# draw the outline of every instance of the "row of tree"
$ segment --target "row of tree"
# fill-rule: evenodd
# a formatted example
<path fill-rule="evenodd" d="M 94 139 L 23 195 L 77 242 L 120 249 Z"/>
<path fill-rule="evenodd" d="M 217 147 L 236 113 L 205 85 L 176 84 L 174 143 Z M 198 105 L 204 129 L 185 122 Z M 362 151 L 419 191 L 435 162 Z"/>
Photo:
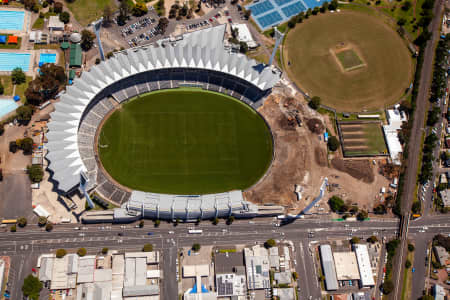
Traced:
<path fill-rule="evenodd" d="M 328 10 L 332 11 L 336 10 L 338 6 L 338 0 L 334 0 L 330 2 L 330 3 L 326 2 L 320 7 L 316 7 L 313 9 L 309 8 L 306 12 L 301 12 L 297 15 L 292 17 L 287 23 L 288 27 L 293 28 L 295 27 L 297 23 L 301 23 L 306 19 L 307 19 L 312 15 L 317 15 L 320 11 L 320 13 L 324 13 Z"/>
<path fill-rule="evenodd" d="M 364 210 L 359 210 L 358 206 L 354 205 L 349 205 L 345 204 L 344 200 L 339 197 L 335 195 L 329 199 L 328 203 L 332 211 L 338 213 L 349 213 L 352 215 L 356 215 L 357 219 L 361 221 L 362 221 L 368 218 L 368 212 Z"/>

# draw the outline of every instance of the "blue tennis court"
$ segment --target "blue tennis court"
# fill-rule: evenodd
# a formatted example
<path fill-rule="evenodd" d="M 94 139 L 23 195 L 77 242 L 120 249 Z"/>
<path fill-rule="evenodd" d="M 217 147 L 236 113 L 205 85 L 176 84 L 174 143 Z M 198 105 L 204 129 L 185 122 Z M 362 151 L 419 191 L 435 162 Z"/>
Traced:
<path fill-rule="evenodd" d="M 302 11 L 303 11 L 307 10 L 304 5 L 300 2 L 296 2 L 292 4 L 284 7 L 282 9 L 283 13 L 288 17 L 292 17 L 292 16 L 296 15 Z"/>
<path fill-rule="evenodd" d="M 25 14 L 24 11 L 18 11 L 0 10 L 0 30 L 22 30 L 23 28 L 24 18 Z"/>
<path fill-rule="evenodd" d="M 256 4 L 252 6 L 251 11 L 252 9 L 252 14 L 255 16 L 257 16 L 267 12 L 273 9 L 275 9 L 274 8 L 273 4 L 269 1 L 265 1 Z"/>
<path fill-rule="evenodd" d="M 263 27 L 273 26 L 271 25 L 280 23 L 283 19 L 280 14 L 276 11 L 273 11 L 273 12 L 257 18 L 258 23 Z"/>
<path fill-rule="evenodd" d="M 291 17 L 296 15 L 301 12 L 310 9 L 324 5 L 322 4 L 331 0 L 264 0 L 264 1 L 251 4 L 246 6 L 246 10 L 251 10 L 253 17 L 257 24 L 262 30 L 266 30 L 281 23 L 288 21 Z"/>
<path fill-rule="evenodd" d="M 46 53 L 42 53 L 41 55 L 40 53 L 39 66 L 41 66 L 46 63 L 56 63 L 56 54 Z"/>
<path fill-rule="evenodd" d="M 26 53 L 4 52 L 0 52 L 0 71 L 11 71 L 16 68 L 20 68 L 25 72 L 29 71 L 30 61 L 30 57 L 31 55 Z"/>

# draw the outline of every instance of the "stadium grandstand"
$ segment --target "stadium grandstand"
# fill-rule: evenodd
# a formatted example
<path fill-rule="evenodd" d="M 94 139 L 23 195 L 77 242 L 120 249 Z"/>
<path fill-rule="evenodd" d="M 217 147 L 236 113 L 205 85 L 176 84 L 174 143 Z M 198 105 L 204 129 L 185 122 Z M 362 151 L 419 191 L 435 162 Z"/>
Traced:
<path fill-rule="evenodd" d="M 90 200 L 88 194 L 94 190 L 120 207 L 113 214 L 121 219 L 138 215 L 145 217 L 158 217 L 162 219 L 178 218 L 185 219 L 209 218 L 211 215 L 219 217 L 242 213 L 254 212 L 250 204 L 243 199 L 241 191 L 235 191 L 214 195 L 192 196 L 163 195 L 133 191 L 114 183 L 99 165 L 99 161 L 95 151 L 97 131 L 103 119 L 119 105 L 136 96 L 158 90 L 182 87 L 197 87 L 229 95 L 244 102 L 255 109 L 262 105 L 265 98 L 280 78 L 281 74 L 279 70 L 256 62 L 241 54 L 230 53 L 224 45 L 225 25 L 186 34 L 174 42 L 168 39 L 162 40 L 151 46 L 134 48 L 115 53 L 112 58 L 82 73 L 60 98 L 51 117 L 49 125 L 47 151 L 48 168 L 59 192 L 67 195 L 79 190 Z"/>

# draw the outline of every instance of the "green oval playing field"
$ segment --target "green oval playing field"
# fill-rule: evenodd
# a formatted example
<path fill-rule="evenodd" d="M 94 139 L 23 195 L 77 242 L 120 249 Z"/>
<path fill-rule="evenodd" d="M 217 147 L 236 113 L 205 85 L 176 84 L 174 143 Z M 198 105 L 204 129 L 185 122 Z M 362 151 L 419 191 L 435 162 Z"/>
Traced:
<path fill-rule="evenodd" d="M 344 10 L 338 13 L 328 13 L 321 15 L 313 16 L 299 24 L 292 30 L 288 34 L 285 42 L 284 57 L 285 68 L 290 78 L 301 88 L 311 96 L 318 96 L 322 98 L 322 103 L 333 107 L 340 111 L 356 112 L 364 110 L 381 109 L 398 101 L 410 84 L 412 78 L 413 66 L 410 52 L 401 37 L 381 19 L 365 13 Z"/>
<path fill-rule="evenodd" d="M 98 138 L 98 151 L 103 167 L 119 183 L 132 189 L 160 193 L 185 194 L 200 194 L 215 193 L 248 188 L 259 180 L 267 170 L 272 160 L 273 145 L 271 133 L 261 116 L 245 104 L 231 97 L 222 94 L 204 91 L 199 89 L 178 89 L 154 92 L 137 98 L 123 105 L 121 109 L 116 111 L 105 121 Z"/>

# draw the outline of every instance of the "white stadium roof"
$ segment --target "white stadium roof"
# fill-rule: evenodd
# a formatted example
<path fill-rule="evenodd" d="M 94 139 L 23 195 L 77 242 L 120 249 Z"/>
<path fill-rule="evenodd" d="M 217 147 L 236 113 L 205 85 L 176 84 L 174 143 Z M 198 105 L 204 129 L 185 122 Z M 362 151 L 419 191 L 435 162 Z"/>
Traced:
<path fill-rule="evenodd" d="M 263 91 L 270 89 L 277 83 L 280 77 L 280 73 L 270 67 L 264 66 L 241 54 L 231 54 L 224 49 L 223 41 L 225 24 L 185 35 L 182 40 L 172 43 L 167 40 L 158 43 L 159 45 L 128 49 L 115 54 L 112 58 L 93 67 L 88 71 L 83 72 L 80 78 L 76 78 L 73 85 L 67 87 L 66 91 L 60 98 L 60 102 L 55 104 L 55 110 L 51 115 L 51 121 L 48 126 L 49 130 L 47 147 L 49 151 L 46 157 L 50 163 L 48 167 L 53 173 L 53 179 L 58 182 L 58 189 L 67 192 L 76 187 L 80 181 L 80 172 L 87 170 L 80 155 L 78 141 L 78 132 L 81 120 L 89 109 L 91 101 L 100 93 L 110 86 L 121 80 L 137 74 L 156 70 L 178 68 L 194 68 L 198 70 L 209 70 L 224 73 L 242 79 Z"/>

